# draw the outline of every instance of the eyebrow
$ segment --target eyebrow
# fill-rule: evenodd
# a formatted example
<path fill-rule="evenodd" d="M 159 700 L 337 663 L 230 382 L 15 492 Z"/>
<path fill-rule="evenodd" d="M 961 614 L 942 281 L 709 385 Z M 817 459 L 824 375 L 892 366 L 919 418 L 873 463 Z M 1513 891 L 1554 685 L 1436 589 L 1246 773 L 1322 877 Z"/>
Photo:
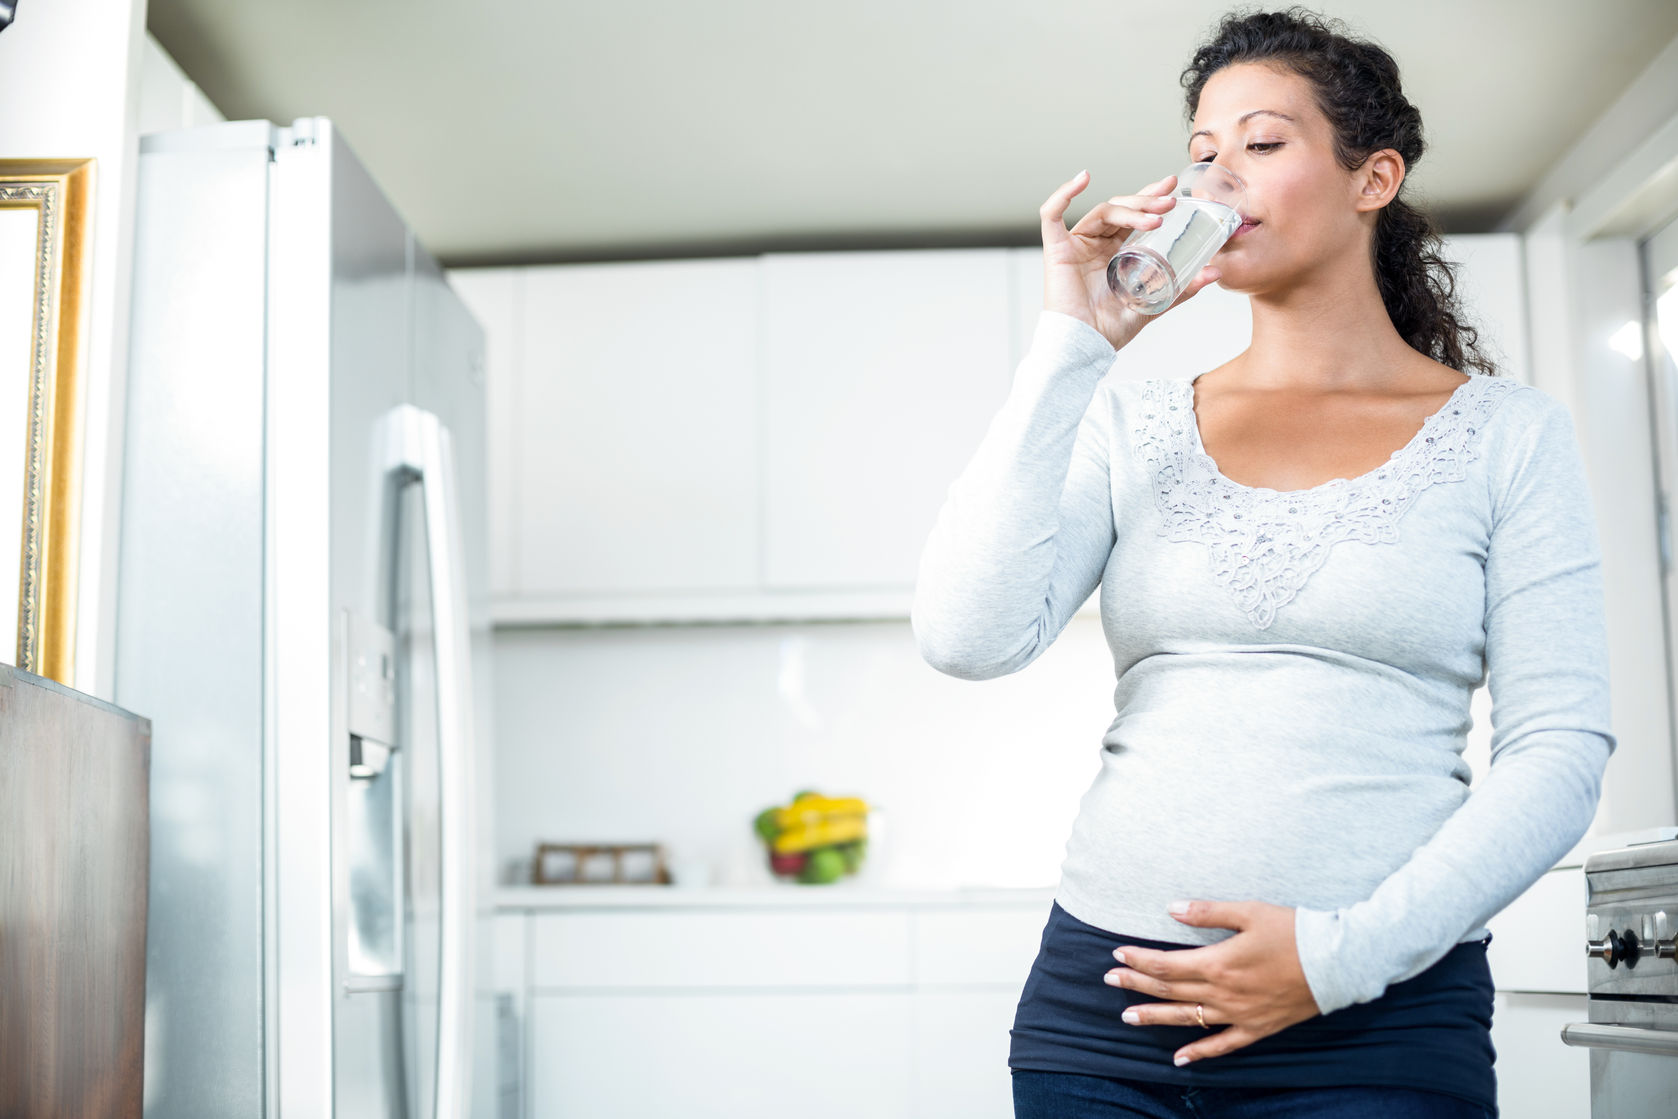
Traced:
<path fill-rule="evenodd" d="M 1237 125 L 1243 125 L 1252 118 L 1259 115 L 1269 115 L 1293 123 L 1298 123 L 1294 118 L 1282 113 L 1271 110 L 1259 109 L 1246 113 L 1237 121 Z M 1191 134 L 1188 138 L 1188 145 L 1192 145 L 1193 139 L 1201 135 L 1212 135 L 1210 130 L 1202 129 Z"/>

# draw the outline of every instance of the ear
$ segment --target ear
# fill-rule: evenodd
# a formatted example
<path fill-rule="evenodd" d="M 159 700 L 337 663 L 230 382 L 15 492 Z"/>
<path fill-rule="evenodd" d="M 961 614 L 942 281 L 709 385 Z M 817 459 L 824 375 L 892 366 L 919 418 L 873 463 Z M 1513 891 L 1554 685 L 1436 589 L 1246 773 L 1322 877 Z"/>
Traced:
<path fill-rule="evenodd" d="M 1354 176 L 1355 209 L 1360 212 L 1379 210 L 1391 202 L 1398 192 L 1406 173 L 1404 158 L 1394 149 L 1383 149 L 1370 154 Z"/>

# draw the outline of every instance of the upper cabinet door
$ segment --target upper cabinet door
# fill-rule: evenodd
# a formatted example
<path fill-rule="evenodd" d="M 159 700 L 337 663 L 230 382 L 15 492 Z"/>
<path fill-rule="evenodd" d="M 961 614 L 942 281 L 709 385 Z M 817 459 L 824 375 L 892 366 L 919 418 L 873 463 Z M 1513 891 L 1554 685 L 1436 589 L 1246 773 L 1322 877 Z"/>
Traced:
<path fill-rule="evenodd" d="M 519 596 L 542 597 L 753 590 L 758 585 L 759 469 L 757 259 L 735 259 L 533 267 L 525 270 L 515 424 L 518 528 L 515 556 Z"/>
<path fill-rule="evenodd" d="M 487 425 L 487 447 L 490 592 L 493 599 L 513 594 L 518 584 L 514 564 L 519 519 L 516 513 L 517 488 L 515 418 L 517 414 L 517 355 L 519 312 L 525 268 L 450 269 L 447 279 L 484 330 Z"/>
<path fill-rule="evenodd" d="M 1479 329 L 1479 344 L 1497 364 L 1498 372 L 1526 384 L 1532 384 L 1522 238 L 1515 233 L 1498 234 L 1453 235 L 1443 238 L 1443 257 L 1459 266 L 1455 269 L 1457 293 L 1471 324 Z"/>
<path fill-rule="evenodd" d="M 912 588 L 922 548 L 951 484 L 970 458 L 1011 385 L 1012 324 L 1007 249 L 765 255 L 762 259 L 764 303 L 763 340 L 766 458 L 765 589 L 772 591 L 833 591 Z"/>
<path fill-rule="evenodd" d="M 1246 349 L 1251 337 L 1251 317 L 1248 298 L 1212 284 L 1200 290 L 1194 297 L 1154 318 L 1119 352 L 1110 375 L 1127 380 L 1192 377 L 1226 362 Z M 1009 250 L 1015 277 L 1017 337 L 1016 363 L 1025 353 L 1042 310 L 1042 252 L 1040 248 Z"/>

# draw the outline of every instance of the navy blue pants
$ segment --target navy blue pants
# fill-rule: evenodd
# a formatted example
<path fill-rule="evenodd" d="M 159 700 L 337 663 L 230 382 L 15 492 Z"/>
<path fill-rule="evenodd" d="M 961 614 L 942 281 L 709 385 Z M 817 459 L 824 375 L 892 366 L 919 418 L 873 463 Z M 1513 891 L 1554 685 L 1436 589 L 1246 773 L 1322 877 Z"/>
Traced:
<path fill-rule="evenodd" d="M 1494 989 L 1483 941 L 1459 943 L 1424 973 L 1390 986 L 1379 998 L 1305 1020 L 1234 1051 L 1176 1067 L 1171 1060 L 1178 1049 L 1208 1034 L 1198 1026 L 1124 1024 L 1119 1015 L 1129 1005 L 1165 1001 L 1144 992 L 1105 984 L 1102 976 L 1116 964 L 1111 953 L 1120 943 L 1167 951 L 1197 946 L 1126 936 L 1092 926 L 1072 916 L 1056 902 L 1052 904 L 1039 950 L 1022 992 L 1011 1034 L 1009 1066 L 1014 1072 L 1017 1115 L 1097 1116 L 1244 1116 L 1296 1115 L 1496 1117 L 1495 1052 L 1489 1039 Z M 1372 1106 L 1387 1110 L 1357 1110 L 1346 1093 L 1358 1088 Z M 1406 1098 L 1434 1107 L 1433 1111 L 1404 1110 Z M 1270 1102 L 1279 1089 L 1293 1091 L 1285 1106 Z"/>
<path fill-rule="evenodd" d="M 1419 1089 L 1359 1086 L 1298 1088 L 1238 1088 L 1186 1087 L 1070 1073 L 1017 1070 L 1013 1074 L 1014 1119 L 1495 1119 L 1495 1111 L 1454 1096 Z"/>

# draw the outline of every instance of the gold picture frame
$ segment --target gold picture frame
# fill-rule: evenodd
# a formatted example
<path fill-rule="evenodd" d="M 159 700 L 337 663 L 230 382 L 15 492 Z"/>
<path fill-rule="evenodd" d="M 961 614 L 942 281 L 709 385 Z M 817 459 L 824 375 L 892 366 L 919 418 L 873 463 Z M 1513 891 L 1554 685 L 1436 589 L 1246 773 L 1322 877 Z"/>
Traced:
<path fill-rule="evenodd" d="M 95 159 L 0 160 L 0 401 L 0 540 L 0 583 L 10 583 L 11 558 L 16 556 L 16 614 L 0 599 L 0 642 L 15 637 L 16 667 L 72 686 L 74 670 L 80 486 L 80 375 L 87 348 L 83 333 L 89 298 Z"/>

